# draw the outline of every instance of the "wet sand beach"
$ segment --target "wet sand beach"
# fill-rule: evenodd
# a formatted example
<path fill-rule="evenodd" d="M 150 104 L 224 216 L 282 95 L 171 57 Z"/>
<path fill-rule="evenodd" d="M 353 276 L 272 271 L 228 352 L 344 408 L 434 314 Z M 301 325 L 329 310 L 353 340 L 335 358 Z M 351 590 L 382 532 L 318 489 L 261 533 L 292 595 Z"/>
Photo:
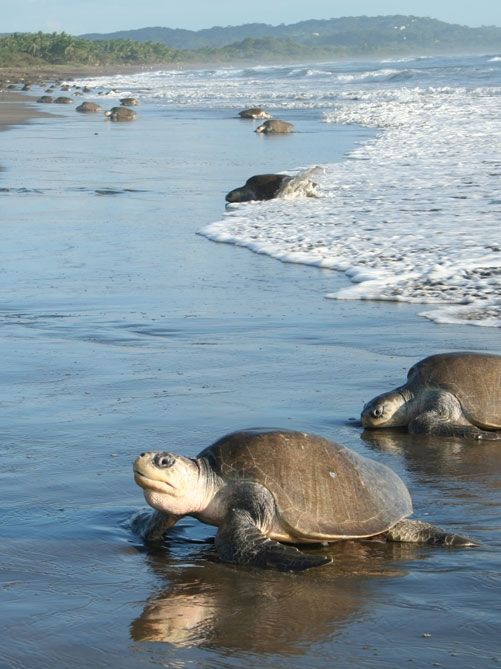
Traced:
<path fill-rule="evenodd" d="M 320 124 L 309 112 L 291 111 L 289 116 L 300 131 L 290 137 L 262 138 L 225 109 L 159 110 L 143 105 L 134 124 L 111 124 L 101 115 L 81 115 L 61 106 L 57 116 L 39 117 L 33 98 L 26 98 L 30 122 L 2 132 L 0 330 L 3 357 L 0 390 L 2 465 L 0 493 L 1 646 L 0 666 L 8 669 L 146 667 L 244 668 L 391 667 L 478 669 L 499 667 L 500 470 L 501 450 L 497 444 L 424 439 L 397 432 L 365 433 L 351 421 L 369 398 L 404 381 L 407 368 L 425 355 L 448 350 L 499 351 L 499 330 L 465 325 L 438 325 L 417 316 L 423 305 L 327 300 L 323 296 L 348 282 L 337 272 L 282 262 L 232 246 L 210 242 L 196 232 L 223 214 L 225 193 L 255 174 L 341 160 L 350 149 L 373 134 L 364 128 Z M 160 549 L 146 546 L 131 534 L 127 522 L 132 513 L 145 506 L 141 491 L 133 482 L 131 464 L 140 451 L 169 449 L 191 457 L 228 431 L 255 426 L 298 429 L 321 434 L 391 466 L 408 483 L 417 517 L 477 538 L 483 545 L 470 551 L 368 542 L 346 542 L 323 549 L 334 558 L 331 566 L 298 575 L 235 568 L 219 563 L 210 540 L 215 531 L 190 519 L 183 520 Z"/>
<path fill-rule="evenodd" d="M 0 91 L 0 131 L 5 130 L 13 126 L 25 123 L 33 118 L 41 118 L 47 115 L 43 111 L 38 111 L 26 102 L 26 96 L 16 92 L 10 91 Z"/>

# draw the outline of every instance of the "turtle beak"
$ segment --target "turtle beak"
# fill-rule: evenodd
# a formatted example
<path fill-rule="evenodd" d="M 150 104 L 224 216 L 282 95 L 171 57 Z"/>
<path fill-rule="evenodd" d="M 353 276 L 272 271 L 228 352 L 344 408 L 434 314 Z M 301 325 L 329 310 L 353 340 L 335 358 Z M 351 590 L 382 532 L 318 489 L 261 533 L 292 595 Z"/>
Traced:
<path fill-rule="evenodd" d="M 176 458 L 172 453 L 164 452 L 144 452 L 133 462 L 134 481 L 141 487 L 147 490 L 156 490 L 159 492 L 164 492 L 168 489 L 173 487 L 172 483 L 168 480 L 170 476 L 164 472 L 176 463 Z"/>
<path fill-rule="evenodd" d="M 144 452 L 133 462 L 133 468 L 134 474 L 144 477 L 152 477 L 156 478 L 155 471 L 168 469 L 174 465 L 176 461 L 176 458 L 174 454 L 167 452 Z"/>
<path fill-rule="evenodd" d="M 378 418 L 382 415 L 383 411 L 377 406 L 373 409 L 374 405 L 372 402 L 364 406 L 361 416 L 361 423 L 364 428 L 373 427 Z"/>

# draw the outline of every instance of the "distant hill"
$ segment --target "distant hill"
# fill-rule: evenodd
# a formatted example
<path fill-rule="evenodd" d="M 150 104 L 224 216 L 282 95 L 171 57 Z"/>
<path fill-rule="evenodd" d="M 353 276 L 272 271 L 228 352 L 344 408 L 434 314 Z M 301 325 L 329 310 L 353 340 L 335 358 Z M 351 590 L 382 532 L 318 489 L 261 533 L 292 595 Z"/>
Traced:
<path fill-rule="evenodd" d="M 450 53 L 501 53 L 501 28 L 493 26 L 472 28 L 431 19 L 396 15 L 398 16 L 357 17 L 323 20 L 311 20 L 289 25 L 250 24 L 239 26 L 218 27 L 197 31 L 162 28 L 149 28 L 104 34 L 93 34 L 76 37 L 63 33 L 13 33 L 0 37 L 0 68 L 18 66 L 35 67 L 47 64 L 99 67 L 114 65 L 186 65 L 252 63 L 278 63 L 334 59 L 342 57 L 359 57 L 445 54 Z"/>
<path fill-rule="evenodd" d="M 209 50 L 215 56 L 214 49 L 226 49 L 231 46 L 232 59 L 236 57 L 241 46 L 244 53 L 250 41 L 261 41 L 263 48 L 267 44 L 273 44 L 281 51 L 293 54 L 317 54 L 340 53 L 348 55 L 379 53 L 432 53 L 457 51 L 484 52 L 501 50 L 501 28 L 494 26 L 475 28 L 443 22 L 435 19 L 411 16 L 395 15 L 371 17 L 363 16 L 321 20 L 310 20 L 288 25 L 282 24 L 275 26 L 259 23 L 247 24 L 239 26 L 216 27 L 197 31 L 159 27 L 151 27 L 105 34 L 87 34 L 80 37 L 91 40 L 127 39 L 143 42 L 160 42 L 173 49 L 192 50 Z M 224 51 L 219 57 L 226 60 Z"/>

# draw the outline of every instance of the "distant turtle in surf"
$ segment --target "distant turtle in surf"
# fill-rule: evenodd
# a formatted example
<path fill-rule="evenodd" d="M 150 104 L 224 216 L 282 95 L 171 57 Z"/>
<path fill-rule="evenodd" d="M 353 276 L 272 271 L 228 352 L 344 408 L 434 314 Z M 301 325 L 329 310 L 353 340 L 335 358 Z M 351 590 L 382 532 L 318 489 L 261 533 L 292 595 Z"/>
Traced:
<path fill-rule="evenodd" d="M 133 110 L 125 106 L 121 106 L 119 107 L 113 107 L 110 111 L 105 112 L 105 116 L 109 118 L 111 121 L 118 122 L 131 121 L 137 118 L 137 114 Z"/>
<path fill-rule="evenodd" d="M 120 101 L 121 105 L 126 106 L 135 106 L 139 105 L 139 101 L 136 98 L 132 97 L 124 97 L 126 98 L 121 98 Z"/>
<path fill-rule="evenodd" d="M 225 198 L 228 203 L 243 202 L 254 200 L 268 200 L 276 197 L 284 185 L 290 181 L 292 177 L 280 174 L 264 174 L 253 176 L 247 180 L 244 185 L 229 192 Z"/>
<path fill-rule="evenodd" d="M 385 465 L 361 456 L 347 448 L 315 435 L 288 431 L 243 431 L 225 436 L 192 459 L 169 452 L 143 452 L 133 464 L 135 481 L 143 489 L 146 501 L 158 511 L 152 515 L 139 514 L 132 522 L 132 528 L 148 540 L 158 539 L 183 516 L 190 515 L 206 523 L 219 527 L 215 541 L 217 551 L 223 562 L 289 571 L 300 571 L 332 562 L 326 555 L 306 553 L 278 542 L 307 544 L 378 536 L 391 541 L 425 543 L 452 546 L 475 546 L 471 539 L 443 531 L 427 523 L 406 519 L 412 512 L 411 498 L 402 480 Z"/>
<path fill-rule="evenodd" d="M 253 107 L 239 112 L 239 117 L 245 119 L 270 119 L 273 117 L 267 112 L 259 107 Z"/>
<path fill-rule="evenodd" d="M 49 95 L 44 95 L 37 99 L 37 103 L 53 103 L 53 97 Z"/>
<path fill-rule="evenodd" d="M 407 426 L 410 433 L 453 437 L 496 440 L 501 438 L 501 356 L 468 352 L 455 352 L 429 356 L 417 363 L 409 370 L 406 384 L 391 391 L 378 396 L 364 406 L 361 417 L 363 426 L 367 428 L 381 428 Z"/>
<path fill-rule="evenodd" d="M 71 104 L 73 101 L 71 97 L 63 96 L 58 96 L 54 101 L 54 103 L 59 104 Z"/>
<path fill-rule="evenodd" d="M 76 111 L 83 113 L 96 113 L 102 111 L 102 108 L 97 104 L 92 102 L 86 101 L 84 101 L 84 102 L 77 107 L 76 106 Z"/>
<path fill-rule="evenodd" d="M 293 124 L 282 120 L 276 119 L 272 119 L 266 121 L 255 129 L 255 133 L 271 134 L 282 134 L 291 133 L 295 130 Z"/>

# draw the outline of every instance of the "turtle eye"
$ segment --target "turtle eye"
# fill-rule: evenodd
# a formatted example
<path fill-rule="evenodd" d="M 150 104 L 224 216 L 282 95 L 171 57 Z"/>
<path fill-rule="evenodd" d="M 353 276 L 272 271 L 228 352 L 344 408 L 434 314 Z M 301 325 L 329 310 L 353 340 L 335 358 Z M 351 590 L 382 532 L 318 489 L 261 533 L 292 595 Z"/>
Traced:
<path fill-rule="evenodd" d="M 372 415 L 374 418 L 378 418 L 382 416 L 384 412 L 384 407 L 383 405 L 379 405 L 372 411 Z"/>
<path fill-rule="evenodd" d="M 175 462 L 175 457 L 170 453 L 166 452 L 162 452 L 154 455 L 153 460 L 154 465 L 161 469 L 165 469 L 169 468 L 173 466 Z"/>

